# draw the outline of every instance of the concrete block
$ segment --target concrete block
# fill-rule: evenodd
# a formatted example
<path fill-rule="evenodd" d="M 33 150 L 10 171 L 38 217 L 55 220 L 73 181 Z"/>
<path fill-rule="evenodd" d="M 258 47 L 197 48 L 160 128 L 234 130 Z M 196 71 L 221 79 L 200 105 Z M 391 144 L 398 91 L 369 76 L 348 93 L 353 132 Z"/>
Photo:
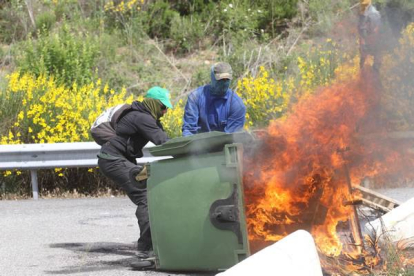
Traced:
<path fill-rule="evenodd" d="M 313 238 L 307 231 L 302 230 L 298 230 L 279 241 L 254 254 L 243 261 L 223 272 L 216 275 L 225 276 L 262 275 L 261 276 L 279 275 L 288 276 L 323 276 L 319 259 Z"/>
<path fill-rule="evenodd" d="M 365 223 L 365 228 L 369 231 L 375 231 L 380 237 L 385 238 L 384 233 L 389 234 L 387 235 L 391 241 L 398 244 L 400 248 L 405 248 L 413 245 L 414 239 L 414 198 L 411 199 L 402 204 L 398 207 L 392 210 L 384 215 L 379 219 L 369 222 Z M 384 242 L 384 239 L 381 240 Z"/>

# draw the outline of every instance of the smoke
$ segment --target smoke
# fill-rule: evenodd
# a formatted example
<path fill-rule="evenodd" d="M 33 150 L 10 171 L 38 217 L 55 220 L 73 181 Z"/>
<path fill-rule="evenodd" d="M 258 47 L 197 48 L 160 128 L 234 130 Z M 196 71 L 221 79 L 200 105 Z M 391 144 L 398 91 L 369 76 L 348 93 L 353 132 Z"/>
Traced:
<path fill-rule="evenodd" d="M 378 71 L 373 70 L 374 57 L 371 51 L 363 68 L 359 73 L 359 80 L 354 80 L 350 85 L 350 80 L 346 78 L 344 86 L 348 85 L 349 89 L 358 89 L 365 97 L 364 106 L 359 109 L 351 106 L 347 109 L 331 112 L 330 108 L 333 103 L 321 100 L 324 94 L 328 97 L 337 96 L 340 103 L 352 105 L 356 103 L 358 95 L 352 91 L 348 91 L 340 95 L 323 89 L 315 92 L 314 99 L 299 103 L 288 116 L 288 121 L 274 123 L 277 127 L 268 127 L 267 133 L 261 133 L 259 141 L 252 150 L 246 152 L 249 167 L 251 167 L 251 160 L 262 159 L 260 167 L 255 172 L 250 171 L 251 176 L 257 179 L 263 170 L 276 165 L 283 166 L 284 159 L 300 150 L 303 144 L 314 145 L 315 151 L 320 145 L 321 141 L 319 136 L 314 133 L 319 131 L 321 135 L 332 135 L 331 129 L 337 129 L 337 135 L 344 131 L 352 132 L 352 139 L 344 140 L 344 147 L 350 148 L 339 159 L 345 158 L 350 167 L 352 180 L 357 184 L 364 180 L 368 179 L 378 187 L 397 186 L 410 182 L 413 155 L 408 153 L 414 145 L 414 135 L 405 135 L 400 133 L 414 130 L 414 74 L 414 25 L 409 24 L 413 17 L 414 5 L 412 10 L 405 9 L 403 4 L 391 1 L 379 8 L 382 18 L 382 22 L 376 47 L 379 63 Z M 355 14 L 352 18 L 339 23 L 333 33 L 334 39 L 349 47 L 349 51 L 358 49 L 358 15 Z M 290 127 L 290 134 L 302 132 L 303 128 L 310 131 L 308 127 L 314 125 L 318 122 L 317 128 L 308 133 L 303 133 L 295 139 L 295 147 L 291 147 L 287 150 L 290 138 L 286 137 L 286 124 L 296 124 Z M 362 109 L 366 111 L 353 126 L 347 125 L 347 117 L 354 115 Z M 298 168 L 293 168 L 282 177 L 290 180 L 297 172 Z M 308 117 L 298 113 L 304 105 L 309 105 L 306 112 L 315 117 Z M 319 114 L 310 114 L 312 110 L 318 110 Z M 327 103 L 326 109 L 320 107 L 322 103 Z M 361 85 L 357 88 L 353 85 L 359 81 Z M 291 185 L 292 181 L 283 181 L 287 185 Z M 253 183 L 245 183 L 248 188 Z M 292 119 L 300 117 L 302 121 Z M 301 151 L 301 155 L 310 154 Z M 277 128 L 281 130 L 274 134 Z M 350 102 L 349 97 L 355 99 Z M 275 155 L 275 148 L 279 155 Z"/>
<path fill-rule="evenodd" d="M 336 235 L 336 227 L 340 221 L 347 221 L 351 210 L 343 204 L 350 196 L 350 185 L 358 185 L 369 179 L 374 188 L 403 185 L 414 179 L 414 156 L 409 150 L 414 144 L 414 136 L 406 131 L 414 128 L 414 81 L 414 54 L 414 25 L 409 25 L 404 31 L 398 44 L 389 50 L 385 47 L 381 49 L 381 62 L 379 68 L 374 68 L 372 56 L 360 70 L 358 62 L 349 62 L 337 70 L 336 78 L 331 85 L 316 90 L 313 95 L 299 101 L 285 119 L 272 122 L 264 132 L 259 133 L 259 142 L 246 152 L 244 177 L 246 212 L 250 239 L 257 248 L 263 247 L 262 242 L 279 239 L 296 228 L 307 229 L 313 234 L 320 249 L 327 254 L 340 254 L 341 244 Z M 397 124 L 392 120 L 397 114 L 402 122 Z"/>
<path fill-rule="evenodd" d="M 387 1 L 382 9 L 382 14 L 388 25 L 391 31 L 393 36 L 397 39 L 401 38 L 401 33 L 410 23 L 414 21 L 414 5 L 407 3 L 410 1 L 398 1 L 395 0 L 391 1 Z"/>

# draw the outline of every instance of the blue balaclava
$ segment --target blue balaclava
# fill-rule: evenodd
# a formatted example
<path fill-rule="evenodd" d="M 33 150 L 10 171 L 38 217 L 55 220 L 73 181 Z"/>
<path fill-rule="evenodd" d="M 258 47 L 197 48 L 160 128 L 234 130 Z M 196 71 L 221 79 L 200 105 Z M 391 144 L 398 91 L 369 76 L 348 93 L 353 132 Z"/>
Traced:
<path fill-rule="evenodd" d="M 227 78 L 222 78 L 218 80 L 216 78 L 217 71 L 215 74 L 214 68 L 215 70 L 214 65 L 211 70 L 211 94 L 217 96 L 224 96 L 229 88 L 230 86 L 230 82 L 231 80 Z"/>

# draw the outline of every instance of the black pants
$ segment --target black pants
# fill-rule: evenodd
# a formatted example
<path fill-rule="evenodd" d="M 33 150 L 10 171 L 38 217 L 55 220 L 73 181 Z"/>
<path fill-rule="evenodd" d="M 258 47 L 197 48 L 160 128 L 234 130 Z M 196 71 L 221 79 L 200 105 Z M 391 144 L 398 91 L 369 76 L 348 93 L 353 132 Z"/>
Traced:
<path fill-rule="evenodd" d="M 377 71 L 380 69 L 382 61 L 381 53 L 379 47 L 377 46 L 367 45 L 369 46 L 360 46 L 360 68 L 363 68 L 364 66 L 365 61 L 368 56 L 368 55 L 372 55 L 374 59 L 373 69 Z"/>
<path fill-rule="evenodd" d="M 129 180 L 129 171 L 136 166 L 136 165 L 129 161 L 121 158 L 117 159 L 108 159 L 98 158 L 98 164 L 101 171 L 104 175 L 114 181 L 128 196 L 133 203 L 137 205 L 136 214 L 140 231 L 140 236 L 138 240 L 138 251 L 145 251 L 152 250 L 152 245 L 147 200 L 147 189 L 140 189 Z"/>

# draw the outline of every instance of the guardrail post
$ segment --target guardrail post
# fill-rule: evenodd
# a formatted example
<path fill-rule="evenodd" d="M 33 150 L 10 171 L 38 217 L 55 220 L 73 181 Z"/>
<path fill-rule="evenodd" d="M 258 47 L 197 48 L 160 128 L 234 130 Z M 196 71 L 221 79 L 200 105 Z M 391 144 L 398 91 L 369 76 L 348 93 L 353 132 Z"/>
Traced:
<path fill-rule="evenodd" d="M 33 199 L 36 200 L 38 199 L 38 185 L 37 170 L 30 170 L 31 177 L 31 181 L 33 193 Z"/>

